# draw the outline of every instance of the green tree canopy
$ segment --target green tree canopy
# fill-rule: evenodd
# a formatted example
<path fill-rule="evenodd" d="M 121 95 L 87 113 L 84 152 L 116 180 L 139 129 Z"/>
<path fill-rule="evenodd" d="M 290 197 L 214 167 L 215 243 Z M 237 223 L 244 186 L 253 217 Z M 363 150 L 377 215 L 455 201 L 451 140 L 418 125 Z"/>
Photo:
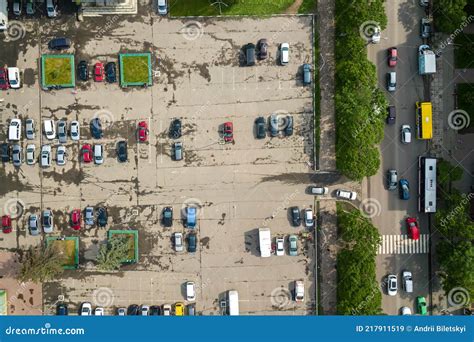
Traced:
<path fill-rule="evenodd" d="M 19 280 L 23 281 L 31 281 L 36 283 L 49 281 L 54 279 L 63 272 L 63 265 L 65 262 L 65 254 L 53 244 L 47 246 L 43 244 L 40 245 L 35 247 L 31 246 L 21 257 L 20 259 L 22 266 L 19 275 Z"/>
<path fill-rule="evenodd" d="M 116 270 L 120 268 L 123 262 L 128 256 L 130 248 L 130 240 L 126 237 L 115 235 L 113 235 L 108 241 L 107 243 L 100 246 L 99 253 L 97 258 L 98 268 L 105 271 L 109 271 Z"/>

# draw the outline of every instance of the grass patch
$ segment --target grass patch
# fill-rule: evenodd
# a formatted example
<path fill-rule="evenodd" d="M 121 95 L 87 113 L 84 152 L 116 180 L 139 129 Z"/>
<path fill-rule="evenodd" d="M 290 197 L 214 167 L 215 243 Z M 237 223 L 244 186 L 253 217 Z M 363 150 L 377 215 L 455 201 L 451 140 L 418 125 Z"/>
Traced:
<path fill-rule="evenodd" d="M 299 14 L 309 14 L 316 13 L 316 0 L 303 0 L 303 1 L 298 11 Z"/>
<path fill-rule="evenodd" d="M 43 56 L 43 83 L 45 87 L 52 86 L 57 86 L 68 87 L 74 86 L 74 69 L 73 71 L 74 60 L 73 56 L 67 55 L 61 56 L 56 55 L 52 56 Z"/>
<path fill-rule="evenodd" d="M 59 240 L 55 239 L 51 240 L 48 240 L 48 244 L 58 249 L 59 252 L 63 253 L 65 262 L 64 261 L 63 267 L 69 269 L 78 267 L 76 258 L 77 254 L 78 244 L 78 240 L 73 238 L 67 238 L 64 240 Z"/>
<path fill-rule="evenodd" d="M 467 112 L 470 118 L 470 123 L 469 127 L 473 127 L 474 123 L 474 83 L 458 83 L 457 86 L 457 92 L 458 108 L 463 110 Z"/>
<path fill-rule="evenodd" d="M 148 56 L 126 56 L 122 58 L 123 64 L 123 69 L 124 81 L 128 83 L 144 83 L 148 82 L 149 71 L 148 60 Z"/>
<path fill-rule="evenodd" d="M 225 3 L 229 6 L 222 6 L 222 15 L 260 15 L 279 14 L 284 12 L 295 0 L 226 0 Z M 172 16 L 211 16 L 220 14 L 218 6 L 211 6 L 211 1 L 207 0 L 170 0 L 170 12 Z"/>
<path fill-rule="evenodd" d="M 461 34 L 455 37 L 454 44 L 455 63 L 455 67 L 460 69 L 467 68 L 474 68 L 474 34 Z"/>

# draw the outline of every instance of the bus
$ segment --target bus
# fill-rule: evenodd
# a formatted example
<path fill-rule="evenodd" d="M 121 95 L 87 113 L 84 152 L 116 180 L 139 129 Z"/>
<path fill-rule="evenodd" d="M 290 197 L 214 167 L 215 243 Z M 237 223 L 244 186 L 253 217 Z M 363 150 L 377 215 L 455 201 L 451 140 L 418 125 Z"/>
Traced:
<path fill-rule="evenodd" d="M 417 138 L 420 139 L 432 139 L 433 134 L 432 119 L 432 106 L 431 102 L 416 102 L 416 116 Z"/>
<path fill-rule="evenodd" d="M 0 31 L 2 31 L 7 30 L 8 26 L 8 13 L 7 0 L 0 0 Z"/>
<path fill-rule="evenodd" d="M 228 293 L 228 314 L 232 316 L 236 316 L 239 315 L 239 303 L 238 292 L 235 290 L 229 290 Z"/>
<path fill-rule="evenodd" d="M 430 157 L 424 157 L 420 156 L 418 163 L 419 183 L 418 196 L 418 211 L 422 213 L 436 213 L 436 189 L 437 185 L 436 178 L 436 171 L 437 159 Z"/>

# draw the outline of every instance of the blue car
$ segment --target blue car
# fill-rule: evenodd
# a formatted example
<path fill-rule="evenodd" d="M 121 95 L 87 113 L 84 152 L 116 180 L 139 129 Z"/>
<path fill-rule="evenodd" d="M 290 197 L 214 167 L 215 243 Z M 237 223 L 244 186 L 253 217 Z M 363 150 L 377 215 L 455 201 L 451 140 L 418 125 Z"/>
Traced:
<path fill-rule="evenodd" d="M 186 213 L 187 211 L 186 223 L 186 227 L 193 229 L 195 228 L 196 224 L 196 219 L 197 211 L 195 207 L 187 207 Z"/>
<path fill-rule="evenodd" d="M 59 315 L 68 315 L 68 306 L 66 304 L 60 303 L 61 304 L 57 304 L 56 310 L 56 314 Z"/>
<path fill-rule="evenodd" d="M 106 64 L 105 71 L 107 82 L 111 83 L 115 83 L 117 81 L 116 72 L 116 63 L 112 62 L 110 62 Z"/>
<path fill-rule="evenodd" d="M 91 134 L 94 137 L 92 138 L 98 139 L 102 138 L 103 134 L 101 122 L 99 118 L 95 118 L 91 120 L 90 126 Z"/>
<path fill-rule="evenodd" d="M 400 179 L 399 184 L 399 193 L 400 199 L 404 200 L 408 200 L 410 199 L 409 188 L 409 184 L 408 180 L 404 179 Z"/>

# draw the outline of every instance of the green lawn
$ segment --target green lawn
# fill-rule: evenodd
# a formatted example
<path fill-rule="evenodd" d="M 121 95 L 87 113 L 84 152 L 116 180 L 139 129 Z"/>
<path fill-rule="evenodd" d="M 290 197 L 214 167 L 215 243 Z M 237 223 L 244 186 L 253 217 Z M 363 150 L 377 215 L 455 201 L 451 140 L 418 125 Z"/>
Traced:
<path fill-rule="evenodd" d="M 49 86 L 58 85 L 63 85 L 72 83 L 72 69 L 70 57 L 58 58 L 49 57 L 45 59 L 44 64 L 45 69 L 44 74 L 45 78 L 44 83 Z"/>
<path fill-rule="evenodd" d="M 474 68 L 474 34 L 461 34 L 456 37 L 454 41 L 455 63 L 455 68 Z"/>
<path fill-rule="evenodd" d="M 130 83 L 148 83 L 149 79 L 149 73 L 148 56 L 123 56 L 122 60 L 122 64 L 124 80 L 121 82 Z"/>
<path fill-rule="evenodd" d="M 228 6 L 222 6 L 222 15 L 258 15 L 279 14 L 284 12 L 295 0 L 223 0 Z M 172 16 L 211 16 L 220 14 L 218 6 L 211 6 L 210 4 L 216 1 L 204 0 L 170 0 L 170 12 Z"/>
<path fill-rule="evenodd" d="M 470 127 L 474 127 L 474 83 L 458 83 L 457 86 L 457 90 L 458 108 L 464 110 L 469 114 L 470 118 Z"/>
<path fill-rule="evenodd" d="M 298 11 L 299 14 L 306 14 L 315 13 L 316 7 L 316 0 L 303 0 L 303 1 Z"/>

